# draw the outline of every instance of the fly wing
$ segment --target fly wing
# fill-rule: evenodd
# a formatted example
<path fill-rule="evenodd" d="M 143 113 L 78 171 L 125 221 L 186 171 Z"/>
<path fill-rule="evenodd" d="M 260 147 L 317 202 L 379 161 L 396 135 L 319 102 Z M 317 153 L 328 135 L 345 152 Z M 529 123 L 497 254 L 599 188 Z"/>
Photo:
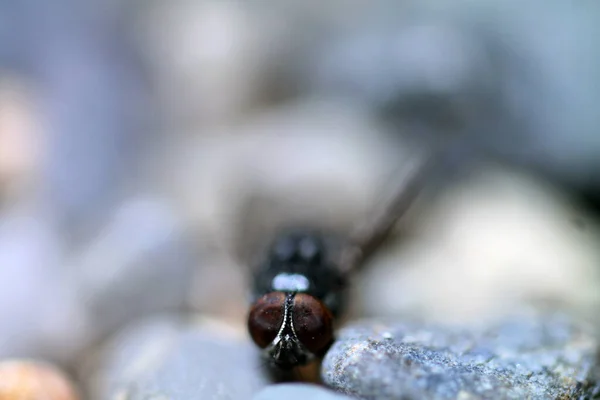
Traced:
<path fill-rule="evenodd" d="M 349 242 L 340 255 L 339 265 L 343 273 L 347 274 L 359 268 L 379 247 L 388 237 L 396 224 L 408 210 L 422 191 L 439 164 L 439 160 L 436 156 L 438 152 L 432 152 L 425 156 L 421 156 L 411 162 L 409 166 L 402 169 L 400 183 L 390 199 L 375 210 L 368 220 L 361 224 L 351 233 Z"/>

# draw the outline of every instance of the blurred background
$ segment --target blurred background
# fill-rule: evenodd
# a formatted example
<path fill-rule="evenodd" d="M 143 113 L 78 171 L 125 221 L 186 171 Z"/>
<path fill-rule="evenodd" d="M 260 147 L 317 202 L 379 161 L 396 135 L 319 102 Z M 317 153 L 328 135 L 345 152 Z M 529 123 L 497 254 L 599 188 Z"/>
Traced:
<path fill-rule="evenodd" d="M 0 2 L 0 346 L 0 356 L 37 356 L 73 369 L 107 337 L 137 319 L 160 313 L 194 312 L 219 318 L 244 334 L 249 260 L 280 225 L 310 225 L 345 234 L 366 218 L 396 186 L 403 167 L 430 146 L 447 145 L 450 163 L 431 182 L 392 240 L 354 281 L 351 318 L 370 315 L 391 316 L 413 313 L 457 321 L 499 316 L 525 303 L 552 305 L 593 316 L 599 301 L 600 239 L 597 220 L 600 209 L 600 4 L 596 1 L 565 2 L 496 0 L 422 1 L 243 1 L 23 0 Z"/>

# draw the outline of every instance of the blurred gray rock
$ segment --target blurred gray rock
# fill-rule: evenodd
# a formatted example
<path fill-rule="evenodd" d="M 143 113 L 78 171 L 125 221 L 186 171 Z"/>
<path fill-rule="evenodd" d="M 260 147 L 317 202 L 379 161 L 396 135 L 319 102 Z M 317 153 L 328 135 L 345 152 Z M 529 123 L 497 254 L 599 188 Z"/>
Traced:
<path fill-rule="evenodd" d="M 35 103 L 39 112 L 44 146 L 41 169 L 40 196 L 46 206 L 52 208 L 64 230 L 71 238 L 80 242 L 90 237 L 120 198 L 123 186 L 136 170 L 140 156 L 153 131 L 147 124 L 153 117 L 143 71 L 130 40 L 124 5 L 118 2 L 93 1 L 84 3 L 71 0 L 58 0 L 51 4 L 25 0 L 7 8 L 14 29 L 9 37 L 14 50 L 10 64 L 34 83 Z"/>
<path fill-rule="evenodd" d="M 244 332 L 219 323 L 207 321 L 185 322 L 168 319 L 156 319 L 139 324 L 117 335 L 98 357 L 88 365 L 85 380 L 88 384 L 89 398 L 95 400 L 109 400 L 114 399 L 143 400 L 151 398 L 165 398 L 181 400 L 210 399 L 248 399 L 268 383 L 262 373 L 258 351 L 246 337 Z"/>
<path fill-rule="evenodd" d="M 428 321 L 462 323 L 513 314 L 522 304 L 542 300 L 567 307 L 575 313 L 589 313 L 598 322 L 600 276 L 598 268 L 600 264 L 600 225 L 597 219 L 559 191 L 543 182 L 515 171 L 498 169 L 493 165 L 481 165 L 478 170 L 450 190 L 428 198 L 425 192 L 402 223 L 403 231 L 387 243 L 364 267 L 352 298 L 356 299 L 362 316 L 393 318 L 411 313 L 425 315 Z M 574 221 L 582 220 L 583 229 L 577 227 Z"/>
<path fill-rule="evenodd" d="M 17 42 L 15 39 L 15 34 L 17 23 L 15 16 L 15 4 L 8 1 L 2 1 L 0 4 L 0 68 L 4 69 L 8 67 L 13 67 L 17 62 Z"/>
<path fill-rule="evenodd" d="M 308 399 L 315 400 L 351 400 L 352 398 L 315 385 L 301 384 L 279 384 L 270 386 L 262 390 L 257 395 L 253 396 L 253 400 L 279 400 L 283 399 L 290 400 L 304 400 Z"/>
<path fill-rule="evenodd" d="M 0 214 L 0 281 L 4 283 L 4 289 L 0 293 L 0 357 L 41 357 L 63 364 L 70 364 L 90 345 L 134 319 L 153 313 L 182 310 L 187 303 L 197 259 L 196 254 L 181 222 L 167 204 L 152 198 L 140 198 L 130 200 L 117 209 L 105 228 L 80 253 L 68 255 L 59 230 L 48 215 L 34 206 L 24 203 Z"/>
<path fill-rule="evenodd" d="M 0 281 L 2 285 L 0 292 L 0 358 L 13 357 L 30 357 L 43 358 L 61 363 L 72 359 L 85 344 L 88 325 L 88 316 L 84 306 L 78 300 L 69 275 L 62 268 L 62 245 L 56 231 L 43 214 L 23 204 L 0 213 Z"/>
<path fill-rule="evenodd" d="M 196 254 L 181 222 L 169 206 L 160 200 L 144 197 L 130 200 L 116 210 L 111 221 L 107 225 L 81 254 L 74 258 L 70 267 L 77 278 L 76 284 L 82 301 L 86 306 L 93 317 L 95 327 L 94 331 L 97 336 L 110 332 L 130 322 L 132 318 L 139 318 L 151 313 L 182 310 L 186 303 L 194 271 L 197 264 Z"/>
<path fill-rule="evenodd" d="M 166 177 L 164 187 L 177 203 L 186 220 L 213 243 L 215 247 L 234 253 L 240 233 L 239 219 L 244 219 L 255 227 L 270 226 L 275 219 L 289 224 L 292 220 L 302 224 L 314 223 L 346 230 L 379 199 L 383 179 L 397 168 L 404 167 L 405 158 L 419 150 L 400 145 L 385 135 L 385 130 L 370 111 L 349 101 L 313 98 L 292 102 L 257 115 L 239 127 L 205 132 L 206 136 L 184 141 L 169 157 L 170 164 L 177 166 Z M 268 213 L 259 215 L 253 210 L 242 217 L 245 205 L 256 200 L 262 204 L 267 204 Z"/>
<path fill-rule="evenodd" d="M 598 167 L 600 140 L 596 132 L 600 120 L 597 112 L 598 94 L 593 88 L 599 82 L 598 25 L 600 8 L 595 2 L 582 2 L 575 5 L 535 1 L 529 2 L 486 0 L 477 2 L 457 1 L 450 6 L 439 0 L 402 2 L 394 4 L 376 0 L 370 10 L 354 20 L 349 15 L 346 29 L 337 29 L 299 59 L 299 78 L 309 90 L 359 99 L 383 111 L 400 127 L 407 127 L 414 137 L 421 138 L 424 133 L 433 133 L 433 138 L 447 138 L 449 129 L 457 127 L 462 135 L 468 135 L 467 147 L 541 171 L 553 178 L 577 187 L 600 187 L 600 182 L 593 173 Z M 449 126 L 448 116 L 458 120 Z"/>
<path fill-rule="evenodd" d="M 480 399 L 548 399 L 553 398 L 576 399 L 599 392 L 597 361 L 598 341 L 588 332 L 587 327 L 560 313 L 547 314 L 530 310 L 487 326 L 452 327 L 424 323 L 414 320 L 403 322 L 368 321 L 352 324 L 341 331 L 337 340 L 323 361 L 322 377 L 327 385 L 346 393 L 369 399 Z"/>
<path fill-rule="evenodd" d="M 182 125 L 191 124 L 194 131 L 204 131 L 198 127 L 231 123 L 258 106 L 264 101 L 264 87 L 272 60 L 280 53 L 282 30 L 278 28 L 279 21 L 267 18 L 255 9 L 257 5 L 237 0 L 224 2 L 178 0 L 167 3 L 140 3 L 141 12 L 136 15 L 141 49 L 144 53 L 154 74 L 155 83 L 162 101 L 161 108 L 177 122 L 170 135 L 180 130 Z"/>

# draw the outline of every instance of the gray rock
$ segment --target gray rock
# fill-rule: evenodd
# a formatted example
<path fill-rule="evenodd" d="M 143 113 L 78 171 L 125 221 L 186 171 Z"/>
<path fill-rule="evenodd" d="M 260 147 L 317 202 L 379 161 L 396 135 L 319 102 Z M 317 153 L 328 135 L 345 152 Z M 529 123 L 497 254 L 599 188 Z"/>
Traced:
<path fill-rule="evenodd" d="M 185 307 L 194 270 L 197 264 L 194 252 L 181 223 L 167 205 L 156 199 L 144 198 L 129 201 L 119 208 L 105 229 L 79 254 L 69 254 L 53 219 L 39 207 L 25 203 L 15 206 L 0 213 L 0 281 L 4 283 L 0 296 L 0 357 L 41 358 L 63 365 L 72 365 L 89 346 L 134 319 L 153 313 L 179 310 Z"/>
<path fill-rule="evenodd" d="M 327 35 L 320 48 L 297 62 L 305 66 L 304 79 L 312 90 L 363 100 L 401 117 L 400 126 L 422 138 L 424 128 L 446 137 L 449 129 L 437 122 L 447 121 L 446 113 L 457 116 L 472 147 L 539 169 L 550 177 L 578 186 L 599 186 L 591 171 L 596 170 L 600 143 L 595 133 L 599 115 L 591 111 L 598 95 L 589 83 L 600 80 L 597 66 L 600 59 L 592 49 L 597 47 L 599 6 L 591 2 L 549 5 L 542 1 L 523 2 L 488 0 L 478 2 L 458 1 L 449 6 L 443 1 L 410 1 L 392 4 L 385 1 L 369 2 L 369 10 L 359 13 L 361 21 L 352 21 L 351 29 Z"/>
<path fill-rule="evenodd" d="M 322 377 L 326 384 L 345 393 L 369 399 L 520 399 L 581 398 L 599 390 L 596 362 L 597 340 L 587 330 L 564 314 L 548 314 L 528 312 L 504 320 L 492 326 L 451 327 L 417 322 L 358 322 L 344 329 L 323 362 Z"/>
<path fill-rule="evenodd" d="M 262 390 L 257 395 L 253 396 L 253 400 L 279 400 L 283 399 L 292 400 L 304 400 L 308 399 L 317 400 L 350 400 L 351 397 L 339 394 L 327 389 L 315 385 L 301 384 L 280 384 L 270 386 Z"/>
<path fill-rule="evenodd" d="M 148 197 L 126 201 L 115 212 L 112 219 L 83 252 L 73 259 L 71 268 L 77 275 L 76 284 L 81 301 L 94 317 L 95 334 L 99 336 L 110 333 L 134 319 L 153 313 L 181 310 L 186 304 L 194 271 L 197 264 L 196 254 L 180 220 L 170 207 L 160 200 Z"/>
<path fill-rule="evenodd" d="M 2 285 L 0 292 L 0 358 L 41 358 L 61 363 L 69 361 L 84 345 L 88 322 L 87 314 L 72 289 L 69 277 L 61 267 L 62 255 L 62 246 L 56 231 L 43 213 L 36 209 L 23 204 L 0 214 L 0 281 Z"/>
<path fill-rule="evenodd" d="M 146 84 L 126 27 L 122 8 L 116 3 L 93 1 L 84 4 L 71 0 L 60 0 L 50 5 L 27 0 L 13 5 L 2 6 L 0 11 L 7 11 L 13 30 L 4 42 L 9 41 L 8 63 L 30 78 L 38 95 L 34 101 L 40 112 L 40 134 L 45 139 L 40 171 L 40 200 L 55 213 L 64 231 L 78 244 L 92 235 L 120 198 L 122 188 L 136 169 L 138 159 L 154 131 L 147 124 L 152 115 Z"/>
<path fill-rule="evenodd" d="M 115 399 L 142 400 L 153 398 L 185 400 L 206 399 L 249 399 L 268 383 L 262 371 L 258 351 L 245 336 L 244 332 L 232 329 L 225 325 L 207 321 L 188 323 L 165 319 L 157 319 L 132 327 L 114 338 L 101 353 L 100 357 L 88 364 L 84 379 L 89 385 L 89 398 L 101 400 Z"/>
<path fill-rule="evenodd" d="M 354 296 L 362 316 L 394 317 L 416 312 L 427 315 L 427 321 L 466 322 L 512 314 L 521 304 L 543 299 L 581 312 L 588 309 L 597 311 L 600 304 L 599 290 L 600 238 L 597 219 L 562 193 L 536 178 L 524 176 L 514 171 L 500 170 L 483 165 L 467 179 L 442 193 L 424 193 L 401 224 L 403 232 L 387 243 L 363 269 Z M 571 221 L 579 217 L 587 227 L 579 230 Z"/>

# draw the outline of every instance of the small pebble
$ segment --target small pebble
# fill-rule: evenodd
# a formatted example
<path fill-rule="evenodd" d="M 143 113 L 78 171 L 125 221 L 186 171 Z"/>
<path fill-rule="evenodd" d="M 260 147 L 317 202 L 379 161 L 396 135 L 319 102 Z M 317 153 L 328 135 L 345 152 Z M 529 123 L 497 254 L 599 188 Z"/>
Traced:
<path fill-rule="evenodd" d="M 249 399 L 269 383 L 262 369 L 258 351 L 244 332 L 221 323 L 204 318 L 199 321 L 184 321 L 174 318 L 155 318 L 135 324 L 113 338 L 97 357 L 81 368 L 89 399 L 96 400 L 145 400 L 153 397 L 177 400 L 214 399 Z"/>
<path fill-rule="evenodd" d="M 78 400 L 79 398 L 74 387 L 67 377 L 60 371 L 56 368 L 48 364 L 36 361 L 16 360 L 8 360 L 0 363 L 0 400 Z"/>

